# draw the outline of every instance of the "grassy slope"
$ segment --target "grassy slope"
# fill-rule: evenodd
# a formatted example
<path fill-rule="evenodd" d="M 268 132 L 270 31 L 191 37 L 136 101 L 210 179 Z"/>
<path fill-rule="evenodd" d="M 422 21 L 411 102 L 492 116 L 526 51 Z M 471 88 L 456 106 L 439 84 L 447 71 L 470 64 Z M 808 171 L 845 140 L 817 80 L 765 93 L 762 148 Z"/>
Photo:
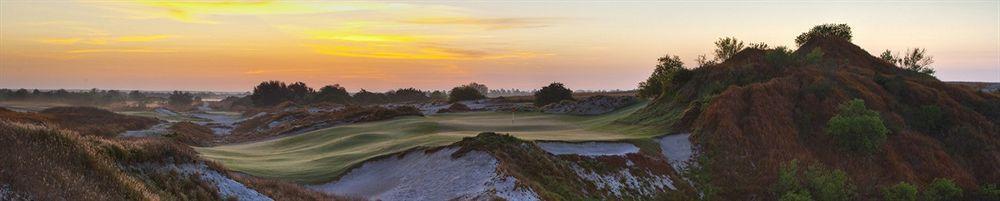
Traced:
<path fill-rule="evenodd" d="M 609 140 L 645 138 L 661 134 L 649 128 L 619 125 L 614 121 L 645 106 L 645 102 L 611 113 L 599 116 L 586 117 L 535 113 L 517 113 L 513 124 L 511 124 L 511 113 L 485 112 L 442 114 L 425 117 L 407 117 L 383 121 L 340 126 L 273 140 L 246 144 L 201 148 L 196 148 L 204 157 L 221 162 L 228 168 L 258 176 L 277 178 L 307 183 L 318 183 L 330 181 L 351 166 L 377 156 L 398 152 L 421 146 L 443 146 L 459 141 L 464 137 L 474 136 L 480 132 L 489 131 L 509 133 L 522 139 L 531 140 L 555 140 L 572 141 Z"/>

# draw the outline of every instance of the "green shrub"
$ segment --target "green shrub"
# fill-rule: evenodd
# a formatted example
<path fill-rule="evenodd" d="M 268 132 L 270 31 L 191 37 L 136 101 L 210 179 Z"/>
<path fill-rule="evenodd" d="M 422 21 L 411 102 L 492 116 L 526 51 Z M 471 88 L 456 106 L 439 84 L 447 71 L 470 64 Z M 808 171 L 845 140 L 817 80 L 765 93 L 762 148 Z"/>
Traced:
<path fill-rule="evenodd" d="M 839 38 L 843 39 L 847 41 L 851 41 L 852 36 L 851 29 L 847 24 L 825 24 L 814 26 L 810 31 L 800 34 L 795 40 L 796 44 L 800 46 L 813 38 L 820 37 L 828 37 Z"/>
<path fill-rule="evenodd" d="M 771 65 L 780 66 L 787 66 L 792 64 L 796 61 L 792 51 L 783 46 L 779 46 L 771 50 L 768 50 L 765 54 L 765 61 Z"/>
<path fill-rule="evenodd" d="M 982 200 L 1000 200 L 1000 185 L 994 184 L 988 184 L 990 185 L 985 185 L 980 188 L 980 196 Z"/>
<path fill-rule="evenodd" d="M 931 201 L 959 200 L 962 196 L 962 189 L 952 182 L 951 180 L 939 178 L 932 181 L 927 187 L 922 196 L 924 200 Z"/>
<path fill-rule="evenodd" d="M 855 99 L 844 103 L 839 106 L 838 114 L 828 121 L 826 129 L 826 133 L 833 137 L 841 147 L 853 151 L 864 153 L 870 153 L 875 151 L 886 141 L 888 130 L 877 112 L 866 108 L 863 100 Z"/>
<path fill-rule="evenodd" d="M 913 185 L 906 182 L 901 182 L 897 184 L 883 189 L 882 190 L 883 196 L 883 200 L 888 201 L 917 201 L 918 191 L 917 187 Z"/>
<path fill-rule="evenodd" d="M 778 175 L 778 180 L 774 187 L 774 189 L 777 195 L 782 195 L 782 197 L 790 193 L 800 192 L 804 190 L 799 181 L 799 177 L 798 160 L 793 160 L 787 165 L 783 165 L 780 169 Z"/>
<path fill-rule="evenodd" d="M 662 94 L 670 87 L 677 72 L 687 70 L 683 68 L 683 63 L 678 56 L 670 55 L 668 54 L 658 59 L 658 63 L 654 69 L 654 71 L 646 81 L 639 83 L 638 96 L 645 98 L 655 98 Z M 690 75 L 681 75 L 687 77 L 683 79 L 690 79 Z"/>
<path fill-rule="evenodd" d="M 720 38 L 715 42 L 716 48 L 714 51 L 715 53 L 715 58 L 717 62 L 721 63 L 727 60 L 745 48 L 744 43 L 733 37 L 727 37 L 725 38 Z"/>
<path fill-rule="evenodd" d="M 469 100 L 475 100 L 487 98 L 475 88 L 468 86 L 460 86 L 452 89 L 449 93 L 449 102 L 455 102 Z"/>
<path fill-rule="evenodd" d="M 552 103 L 556 103 L 565 100 L 573 100 L 572 95 L 572 90 L 568 89 L 561 83 L 551 83 L 551 84 L 542 88 L 538 91 L 534 93 L 534 104 L 537 106 L 544 106 Z"/>
<path fill-rule="evenodd" d="M 811 51 L 806 56 L 805 54 L 804 62 L 808 64 L 818 64 L 822 59 L 824 55 L 824 52 L 819 48 L 815 48 Z"/>
<path fill-rule="evenodd" d="M 806 176 L 808 180 L 809 187 L 815 200 L 822 201 L 846 201 L 853 200 L 855 195 L 854 186 L 850 184 L 849 180 L 845 172 L 838 170 L 829 171 L 819 166 L 811 166 L 806 172 Z"/>
<path fill-rule="evenodd" d="M 788 192 L 782 195 L 779 199 L 779 201 L 813 201 L 812 197 L 806 192 L 796 191 L 794 192 Z"/>
<path fill-rule="evenodd" d="M 912 122 L 911 125 L 916 130 L 931 134 L 932 132 L 933 134 L 940 133 L 946 131 L 949 126 L 950 128 L 950 119 L 946 117 L 945 113 L 938 107 L 934 105 L 924 105 L 915 110 L 912 114 L 911 119 Z"/>

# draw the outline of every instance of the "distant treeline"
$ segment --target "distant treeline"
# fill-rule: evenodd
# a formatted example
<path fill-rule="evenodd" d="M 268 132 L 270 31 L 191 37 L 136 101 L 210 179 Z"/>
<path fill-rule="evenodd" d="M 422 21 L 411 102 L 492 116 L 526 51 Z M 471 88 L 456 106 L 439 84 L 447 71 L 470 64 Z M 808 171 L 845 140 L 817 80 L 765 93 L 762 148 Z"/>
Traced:
<path fill-rule="evenodd" d="M 250 96 L 248 96 L 253 106 L 263 107 L 276 105 L 289 101 L 297 103 L 318 103 L 323 102 L 343 104 L 378 104 L 404 102 L 415 102 L 433 100 L 435 99 L 440 100 L 448 99 L 448 92 L 442 91 L 423 91 L 413 88 L 404 88 L 395 90 L 391 90 L 383 93 L 369 91 L 362 89 L 358 92 L 352 95 L 343 87 L 337 84 L 324 86 L 316 90 L 301 82 L 297 82 L 289 84 L 279 81 L 266 81 L 255 86 Z"/>
<path fill-rule="evenodd" d="M 107 90 L 94 89 L 82 91 L 72 91 L 63 89 L 55 90 L 42 90 L 36 89 L 32 90 L 24 89 L 0 89 L 0 101 L 31 101 L 60 103 L 72 105 L 89 106 L 104 106 L 119 105 L 123 107 L 144 107 L 149 103 L 163 103 L 173 105 L 186 106 L 201 100 L 201 97 L 221 97 L 222 95 L 212 92 L 183 92 L 179 91 L 167 92 L 140 91 L 136 90 L 131 91 Z"/>

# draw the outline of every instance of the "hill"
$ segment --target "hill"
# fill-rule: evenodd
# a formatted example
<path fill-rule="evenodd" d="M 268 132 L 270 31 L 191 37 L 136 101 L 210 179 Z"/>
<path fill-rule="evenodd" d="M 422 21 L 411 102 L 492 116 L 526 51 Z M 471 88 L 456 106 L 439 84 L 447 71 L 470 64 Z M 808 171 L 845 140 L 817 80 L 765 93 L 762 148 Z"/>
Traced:
<path fill-rule="evenodd" d="M 794 160 L 809 165 L 844 171 L 857 189 L 858 196 L 865 198 L 880 197 L 881 188 L 903 181 L 922 187 L 939 178 L 950 179 L 966 190 L 974 193 L 979 187 L 1000 182 L 1000 140 L 997 126 L 1000 121 L 1000 96 L 942 82 L 931 76 L 903 69 L 876 57 L 844 39 L 829 37 L 815 37 L 793 52 L 776 49 L 747 49 L 720 63 L 690 70 L 690 77 L 669 88 L 646 107 L 619 121 L 637 124 L 653 124 L 678 132 L 693 132 L 692 140 L 701 150 L 698 160 L 708 178 L 700 187 L 715 189 L 722 198 L 739 200 L 774 199 L 782 195 L 773 189 L 779 178 L 779 170 Z M 877 151 L 870 154 L 856 153 L 843 149 L 825 130 L 830 119 L 836 115 L 839 105 L 853 99 L 861 99 L 868 108 L 876 111 L 890 131 L 885 143 L 877 144 Z"/>

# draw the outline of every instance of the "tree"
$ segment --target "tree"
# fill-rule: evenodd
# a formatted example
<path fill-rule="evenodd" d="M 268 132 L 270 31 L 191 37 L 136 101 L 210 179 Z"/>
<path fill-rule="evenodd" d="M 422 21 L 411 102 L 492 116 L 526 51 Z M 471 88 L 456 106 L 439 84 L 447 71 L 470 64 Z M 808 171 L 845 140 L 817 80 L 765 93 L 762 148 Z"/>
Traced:
<path fill-rule="evenodd" d="M 259 107 L 272 106 L 276 105 L 280 103 L 288 100 L 292 93 L 288 88 L 285 83 L 278 81 L 265 81 L 254 87 L 253 92 L 250 97 L 254 105 Z"/>
<path fill-rule="evenodd" d="M 826 131 L 829 135 L 835 139 L 839 145 L 849 150 L 865 153 L 870 153 L 878 149 L 885 141 L 887 137 L 888 130 L 877 112 L 866 108 L 863 100 L 858 99 L 854 99 L 841 104 L 837 115 L 830 119 L 827 124 Z"/>
<path fill-rule="evenodd" d="M 311 87 L 306 86 L 306 84 L 302 82 L 297 82 L 287 86 L 289 93 L 290 91 L 289 95 L 288 100 L 296 101 L 300 101 L 304 100 L 307 95 L 313 93 L 314 93 L 314 89 L 310 88 Z"/>
<path fill-rule="evenodd" d="M 460 86 L 452 89 L 449 93 L 449 102 L 455 102 L 469 100 L 475 100 L 482 99 L 486 98 L 480 91 L 470 86 Z"/>
<path fill-rule="evenodd" d="M 371 92 L 364 89 L 361 89 L 357 94 L 356 92 L 352 98 L 353 102 L 360 104 L 377 104 L 384 103 L 386 102 L 386 98 L 385 94 Z"/>
<path fill-rule="evenodd" d="M 488 94 L 489 90 L 487 86 L 483 84 L 475 83 L 477 82 L 472 82 L 472 83 L 465 85 L 472 88 L 473 88 L 479 92 L 480 94 L 484 95 L 484 96 Z"/>
<path fill-rule="evenodd" d="M 716 48 L 714 51 L 715 53 L 715 60 L 720 63 L 724 62 L 745 48 L 743 42 L 733 37 L 728 37 L 722 38 L 715 42 Z"/>
<path fill-rule="evenodd" d="M 936 71 L 929 66 L 934 63 L 933 57 L 926 54 L 926 49 L 919 48 L 909 49 L 905 51 L 905 56 L 901 57 L 893 53 L 889 50 L 885 50 L 879 57 L 889 63 L 901 68 L 915 72 L 931 75 L 933 75 Z"/>
<path fill-rule="evenodd" d="M 807 32 L 803 33 L 796 37 L 795 41 L 799 47 L 813 38 L 822 37 L 827 37 L 838 38 L 843 39 L 847 41 L 851 41 L 852 36 L 851 29 L 847 24 L 824 24 L 815 26 Z"/>
<path fill-rule="evenodd" d="M 174 91 L 169 95 L 168 100 L 168 105 L 175 107 L 185 107 L 189 106 L 194 102 L 194 98 L 192 94 L 187 92 L 175 91 Z"/>
<path fill-rule="evenodd" d="M 684 70 L 683 63 L 678 56 L 668 54 L 658 59 L 658 63 L 654 69 L 654 71 L 647 80 L 639 84 L 638 96 L 646 98 L 655 98 L 662 94 L 667 89 L 669 84 L 672 83 L 672 79 L 676 72 Z"/>
<path fill-rule="evenodd" d="M 564 86 L 562 83 L 551 83 L 550 85 L 543 87 L 538 91 L 534 93 L 534 104 L 537 106 L 544 106 L 553 103 L 559 102 L 563 100 L 573 100 L 572 95 L 572 91 Z"/>
<path fill-rule="evenodd" d="M 703 55 L 698 55 L 695 61 L 698 65 L 698 67 L 702 67 L 711 65 L 715 65 L 717 63 L 716 61 L 707 59 L 706 55 L 702 54 Z"/>
<path fill-rule="evenodd" d="M 431 99 L 440 100 L 448 99 L 449 98 L 446 92 L 444 91 L 438 90 L 434 90 L 436 91 L 431 92 L 429 96 Z"/>
<path fill-rule="evenodd" d="M 406 88 L 390 91 L 385 93 L 389 101 L 394 102 L 420 101 L 425 101 L 429 99 L 425 92 L 419 90 L 414 88 Z"/>
<path fill-rule="evenodd" d="M 328 85 L 320 88 L 315 97 L 314 100 L 318 102 L 330 102 L 344 104 L 349 102 L 351 98 L 350 94 L 346 90 L 345 88 L 337 84 L 332 85 Z"/>

